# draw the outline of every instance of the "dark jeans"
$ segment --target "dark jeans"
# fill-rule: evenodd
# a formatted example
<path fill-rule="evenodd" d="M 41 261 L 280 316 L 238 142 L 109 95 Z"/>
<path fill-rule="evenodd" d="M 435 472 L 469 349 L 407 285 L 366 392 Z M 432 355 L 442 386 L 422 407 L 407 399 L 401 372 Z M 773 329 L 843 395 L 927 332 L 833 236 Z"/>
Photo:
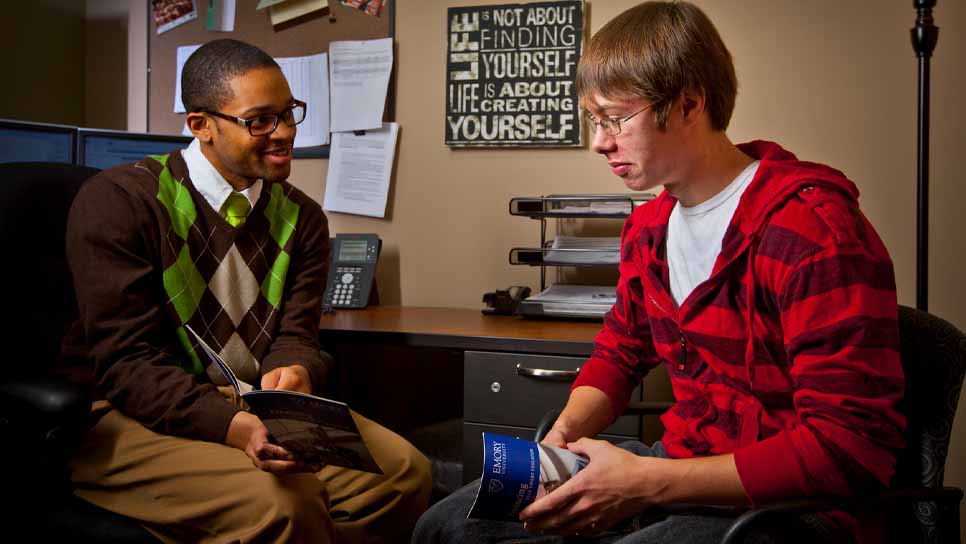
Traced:
<path fill-rule="evenodd" d="M 526 532 L 520 522 L 505 522 L 466 518 L 475 498 L 479 485 L 478 480 L 463 487 L 435 505 L 421 517 L 413 534 L 412 544 L 473 543 L 487 544 L 494 543 L 561 544 L 582 542 L 632 544 L 671 543 L 710 543 L 721 539 L 733 521 L 732 509 L 701 507 L 701 513 L 680 513 L 657 509 L 650 509 L 626 520 L 606 533 L 592 537 L 565 537 L 554 535 L 537 536 Z M 766 527 L 754 532 L 746 542 L 758 544 L 810 542 L 848 542 L 850 539 L 831 530 L 821 519 L 814 516 L 805 516 L 781 527 Z M 620 447 L 641 456 L 667 457 L 659 441 L 649 448 L 640 442 L 624 442 Z"/>

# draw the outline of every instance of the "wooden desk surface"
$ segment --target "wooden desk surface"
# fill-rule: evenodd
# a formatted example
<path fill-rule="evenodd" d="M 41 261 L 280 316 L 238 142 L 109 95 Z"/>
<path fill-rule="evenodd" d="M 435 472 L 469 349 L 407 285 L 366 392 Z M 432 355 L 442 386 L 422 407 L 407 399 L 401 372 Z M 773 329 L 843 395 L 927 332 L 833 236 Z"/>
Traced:
<path fill-rule="evenodd" d="M 401 342 L 408 345 L 553 354 L 587 356 L 591 353 L 593 340 L 601 326 L 600 322 L 526 319 L 507 316 L 485 316 L 479 310 L 465 309 L 377 306 L 361 310 L 337 310 L 335 314 L 324 315 L 320 323 L 320 340 L 325 341 L 353 340 L 375 342 Z"/>

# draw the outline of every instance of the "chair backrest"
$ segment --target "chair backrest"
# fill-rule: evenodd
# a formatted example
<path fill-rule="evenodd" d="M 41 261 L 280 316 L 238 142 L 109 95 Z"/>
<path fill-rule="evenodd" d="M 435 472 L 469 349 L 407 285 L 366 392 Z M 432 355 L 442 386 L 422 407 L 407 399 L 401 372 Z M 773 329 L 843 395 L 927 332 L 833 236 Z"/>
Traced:
<path fill-rule="evenodd" d="M 7 325 L 3 328 L 6 364 L 3 372 L 7 375 L 42 371 L 45 367 L 37 364 L 55 361 L 60 349 L 61 339 L 77 314 L 75 294 L 65 252 L 66 225 L 70 206 L 82 184 L 99 170 L 94 168 L 59 163 L 24 162 L 0 164 L 0 246 L 6 257 L 4 266 L 0 267 L 0 284 L 4 291 L 4 311 Z"/>
<path fill-rule="evenodd" d="M 906 380 L 906 391 L 902 406 L 908 421 L 905 436 L 908 445 L 900 455 L 892 487 L 915 487 L 922 486 L 936 488 L 943 486 L 944 470 L 954 418 L 966 369 L 966 334 L 938 316 L 900 305 L 899 314 L 901 358 Z M 918 506 L 913 513 L 923 534 L 917 536 L 923 538 L 937 529 L 938 518 L 937 505 L 929 503 Z"/>

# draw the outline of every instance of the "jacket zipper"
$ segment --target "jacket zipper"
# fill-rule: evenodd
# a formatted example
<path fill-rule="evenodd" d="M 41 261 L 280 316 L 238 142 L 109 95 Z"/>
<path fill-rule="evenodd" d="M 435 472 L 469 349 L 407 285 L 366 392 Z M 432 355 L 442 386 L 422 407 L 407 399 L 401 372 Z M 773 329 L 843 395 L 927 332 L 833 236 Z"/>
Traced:
<path fill-rule="evenodd" d="M 687 355 L 686 338 L 683 331 L 680 336 L 680 351 L 678 369 L 680 371 L 684 371 L 686 365 L 687 359 Z"/>

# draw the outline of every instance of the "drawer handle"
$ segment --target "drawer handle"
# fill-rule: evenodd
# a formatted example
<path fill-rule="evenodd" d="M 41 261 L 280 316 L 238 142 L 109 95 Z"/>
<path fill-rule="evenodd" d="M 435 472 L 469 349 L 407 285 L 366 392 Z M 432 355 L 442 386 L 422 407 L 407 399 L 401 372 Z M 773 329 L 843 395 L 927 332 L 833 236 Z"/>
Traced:
<path fill-rule="evenodd" d="M 581 368 L 579 367 L 573 370 L 559 370 L 532 368 L 522 366 L 521 364 L 516 364 L 516 373 L 521 376 L 533 377 L 542 379 L 566 381 L 576 378 Z"/>

